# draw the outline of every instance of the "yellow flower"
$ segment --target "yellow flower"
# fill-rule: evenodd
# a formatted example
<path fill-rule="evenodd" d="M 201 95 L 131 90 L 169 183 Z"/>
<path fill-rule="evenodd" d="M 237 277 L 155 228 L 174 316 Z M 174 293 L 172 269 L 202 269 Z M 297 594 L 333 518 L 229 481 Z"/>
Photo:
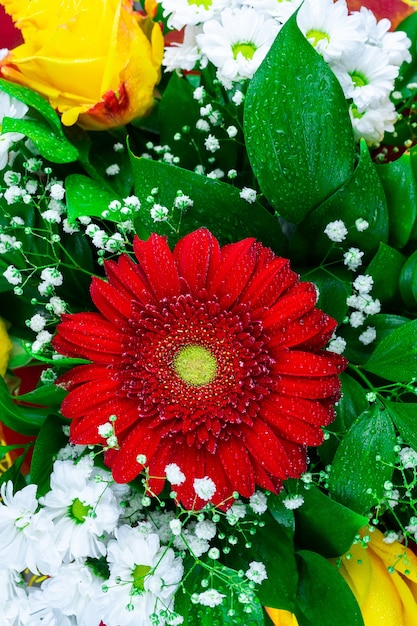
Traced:
<path fill-rule="evenodd" d="M 85 129 L 98 130 L 120 126 L 148 113 L 154 103 L 154 89 L 160 78 L 160 70 L 163 53 L 163 37 L 159 26 L 148 17 L 139 15 L 132 10 L 132 2 L 128 0 L 0 0 L 22 33 L 24 40 L 23 44 L 13 49 L 0 64 L 1 73 L 6 79 L 31 88 L 45 97 L 55 109 L 62 113 L 62 124 L 69 126 L 77 122 Z"/>
<path fill-rule="evenodd" d="M 387 544 L 383 541 L 384 535 L 376 529 L 371 533 L 367 533 L 372 538 L 366 549 L 360 544 L 353 545 L 348 554 L 350 558 L 343 557 L 340 571 L 352 590 L 360 606 L 365 626 L 417 626 L 417 556 L 408 548 L 398 542 Z M 366 533 L 363 529 L 362 535 Z"/>
<path fill-rule="evenodd" d="M 273 622 L 275 626 L 298 626 L 298 622 L 294 614 L 288 611 L 279 609 L 275 609 L 266 607 L 266 611 Z"/>
<path fill-rule="evenodd" d="M 10 356 L 13 346 L 7 333 L 6 327 L 4 322 L 0 317 L 0 376 L 4 377 L 7 367 Z"/>

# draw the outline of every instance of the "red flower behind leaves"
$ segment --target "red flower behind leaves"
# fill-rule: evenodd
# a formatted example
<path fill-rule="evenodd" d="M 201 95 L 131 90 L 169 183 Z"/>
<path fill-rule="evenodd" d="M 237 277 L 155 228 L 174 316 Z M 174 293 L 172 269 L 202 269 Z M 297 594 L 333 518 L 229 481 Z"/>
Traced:
<path fill-rule="evenodd" d="M 153 493 L 159 493 L 164 486 L 165 466 L 176 462 L 187 479 L 174 488 L 185 507 L 199 508 L 206 503 L 195 495 L 193 480 L 207 476 L 214 480 L 217 489 L 211 501 L 218 505 L 236 491 L 243 497 L 251 497 L 257 485 L 277 493 L 286 478 L 299 476 L 306 468 L 306 446 L 318 446 L 323 440 L 322 428 L 334 418 L 333 406 L 340 393 L 339 373 L 347 366 L 344 357 L 321 350 L 332 334 L 337 322 L 315 307 L 317 295 L 314 285 L 303 281 L 290 269 L 288 260 L 280 258 L 252 238 L 222 247 L 210 232 L 201 228 L 180 240 L 172 253 L 163 237 L 153 234 L 146 242 L 136 239 L 134 245 L 138 264 L 125 254 L 105 265 L 108 282 L 94 277 L 90 295 L 99 312 L 64 315 L 53 344 L 64 355 L 89 359 L 91 364 L 76 366 L 57 381 L 70 392 L 62 404 L 62 413 L 71 420 L 71 441 L 81 444 L 107 444 L 97 429 L 115 415 L 114 427 L 120 448 L 106 451 L 106 461 L 118 483 L 132 480 L 144 469 L 137 456 L 145 455 Z"/>

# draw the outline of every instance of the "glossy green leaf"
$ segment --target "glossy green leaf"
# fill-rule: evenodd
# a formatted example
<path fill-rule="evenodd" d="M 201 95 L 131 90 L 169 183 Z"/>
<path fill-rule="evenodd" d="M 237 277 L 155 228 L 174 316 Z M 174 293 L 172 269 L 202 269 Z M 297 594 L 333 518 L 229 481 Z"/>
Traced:
<path fill-rule="evenodd" d="M 295 511 L 296 529 L 296 541 L 298 546 L 304 549 L 311 549 L 327 558 L 340 556 L 348 551 L 359 529 L 368 523 L 368 518 L 358 514 L 327 496 L 316 487 L 304 489 L 300 492 L 304 499 L 304 503 Z"/>
<path fill-rule="evenodd" d="M 366 370 L 390 381 L 397 382 L 408 382 L 416 376 L 417 368 L 417 320 L 413 320 L 404 324 L 392 332 L 379 343 L 369 359 L 362 367 Z"/>
<path fill-rule="evenodd" d="M 47 123 L 42 120 L 3 118 L 2 127 L 2 132 L 16 132 L 21 133 L 30 139 L 34 144 L 41 155 L 45 158 L 54 163 L 68 163 L 76 161 L 78 157 L 78 153 L 76 149 L 66 138 L 64 134 L 55 132 Z"/>
<path fill-rule="evenodd" d="M 67 205 L 68 209 L 68 218 L 71 223 L 78 217 L 85 216 L 90 216 L 101 217 L 103 212 L 108 209 L 109 204 L 118 197 L 112 194 L 99 183 L 92 179 L 82 174 L 70 174 L 65 181 Z"/>
<path fill-rule="evenodd" d="M 299 626 L 364 626 L 362 615 L 356 600 L 348 585 L 336 568 L 321 556 L 311 551 L 303 550 L 298 553 L 299 583 L 297 598 L 296 615 Z"/>
<path fill-rule="evenodd" d="M 398 284 L 402 267 L 405 261 L 405 257 L 395 249 L 381 242 L 377 251 L 374 257 L 369 264 L 365 273 L 369 275 L 374 279 L 374 283 L 372 291 L 372 298 L 378 298 L 382 302 L 392 301 L 398 297 Z"/>
<path fill-rule="evenodd" d="M 7 387 L 3 379 L 0 376 L 0 407 L 1 421 L 9 428 L 24 435 L 36 435 L 46 418 L 47 410 L 32 407 L 18 406 L 9 394 Z"/>
<path fill-rule="evenodd" d="M 250 560 L 260 561 L 265 565 L 268 577 L 260 586 L 256 594 L 263 606 L 293 610 L 297 583 L 297 573 L 292 536 L 292 529 L 277 523 L 270 515 L 266 515 L 262 518 L 266 525 L 256 527 L 256 534 L 251 537 Z M 237 570 L 242 569 L 246 572 L 248 561 L 248 550 L 240 541 L 233 549 L 227 559 L 227 564 Z"/>
<path fill-rule="evenodd" d="M 348 180 L 336 191 L 309 214 L 300 225 L 298 236 L 303 236 L 309 243 L 306 249 L 310 259 L 312 253 L 321 258 L 325 255 L 334 244 L 329 239 L 324 233 L 327 224 L 336 218 L 343 221 L 349 231 L 345 243 L 346 247 L 355 246 L 366 252 L 375 253 L 380 243 L 388 241 L 388 214 L 386 200 L 383 188 L 370 157 L 366 143 L 362 141 L 360 145 L 360 156 L 358 164 Z M 355 223 L 358 218 L 365 219 L 369 224 L 369 228 L 362 232 L 357 231 Z M 340 259 L 341 254 L 338 249 L 336 258 Z"/>
<path fill-rule="evenodd" d="M 394 423 L 405 443 L 412 447 L 415 450 L 417 450 L 417 430 L 416 426 L 417 420 L 417 403 L 406 403 L 386 401 L 385 405 L 391 416 Z"/>
<path fill-rule="evenodd" d="M 367 363 L 371 356 L 377 348 L 380 342 L 391 333 L 410 320 L 406 317 L 389 314 L 376 314 L 367 318 L 366 325 L 358 328 L 353 328 L 349 325 L 344 325 L 341 329 L 340 333 L 346 341 L 347 345 L 344 354 L 351 363 L 362 366 Z M 368 345 L 363 344 L 359 339 L 360 334 L 368 327 L 374 328 L 376 332 L 376 339 Z"/>
<path fill-rule="evenodd" d="M 369 403 L 366 398 L 366 394 L 359 382 L 345 372 L 340 375 L 341 385 L 341 397 L 336 406 L 336 415 L 335 419 L 330 425 L 326 427 L 326 431 L 330 433 L 330 437 L 324 441 L 318 450 L 319 455 L 324 464 L 330 464 L 338 447 L 346 432 L 361 413 L 369 408 Z"/>
<path fill-rule="evenodd" d="M 280 215 L 291 222 L 298 223 L 316 207 L 329 197 L 350 178 L 354 166 L 355 148 L 352 129 L 345 98 L 339 83 L 327 64 L 308 42 L 298 28 L 295 14 L 281 30 L 264 61 L 250 82 L 245 105 L 244 124 L 247 149 L 252 166 L 261 188 L 267 199 Z"/>
<path fill-rule="evenodd" d="M 8 481 L 12 481 L 14 493 L 24 488 L 27 484 L 24 476 L 21 471 L 22 466 L 26 456 L 26 452 L 16 458 L 12 466 L 0 475 L 0 485 Z"/>
<path fill-rule="evenodd" d="M 389 464 L 395 461 L 394 447 L 396 443 L 395 431 L 390 417 L 386 411 L 381 410 L 378 406 L 374 406 L 360 415 L 351 427 L 338 448 L 334 457 L 329 482 L 329 491 L 332 498 L 347 507 L 360 514 L 366 514 L 384 493 L 384 482 L 391 479 L 393 470 Z"/>
<path fill-rule="evenodd" d="M 178 590 L 175 596 L 175 611 L 184 617 L 184 626 L 197 626 L 230 625 L 241 624 L 247 626 L 264 626 L 263 608 L 255 595 L 252 601 L 246 604 L 240 603 L 237 599 L 238 594 L 236 592 L 239 588 L 244 590 L 245 584 L 236 571 L 221 565 L 216 566 L 210 565 L 211 572 L 210 577 L 211 586 L 224 595 L 222 604 L 209 608 L 192 602 L 191 598 L 192 594 L 198 594 L 207 590 L 202 584 L 203 579 L 207 578 L 207 570 L 199 565 L 193 566 L 192 561 L 188 560 L 186 569 L 187 575 L 184 579 L 182 587 Z M 235 611 L 229 616 L 230 609 Z M 251 591 L 247 583 L 247 592 Z"/>
<path fill-rule="evenodd" d="M 43 495 L 50 489 L 50 477 L 52 470 L 53 463 L 59 450 L 67 444 L 68 438 L 63 432 L 63 425 L 67 425 L 69 421 L 57 415 L 49 415 L 41 428 L 36 440 L 33 453 L 30 471 L 31 481 L 38 485 L 38 496 Z"/>
<path fill-rule="evenodd" d="M 417 305 L 417 250 L 407 259 L 402 268 L 399 278 L 399 291 L 404 302 L 408 307 L 413 308 Z"/>
<path fill-rule="evenodd" d="M 317 306 L 339 322 L 343 321 L 346 315 L 348 308 L 346 301 L 352 290 L 351 275 L 346 268 L 334 267 L 330 272 L 325 269 L 318 267 L 318 268 L 301 272 L 302 279 L 313 282 L 318 287 L 319 296 Z"/>
<path fill-rule="evenodd" d="M 247 237 L 254 237 L 280 254 L 285 254 L 286 242 L 278 222 L 267 210 L 257 203 L 249 204 L 239 196 L 239 190 L 230 185 L 166 163 L 158 162 L 131 156 L 135 185 L 135 192 L 142 203 L 140 217 L 145 227 L 149 232 L 156 231 L 161 234 L 166 234 L 172 244 L 177 242 L 178 235 L 172 231 L 168 222 L 155 222 L 151 219 L 149 210 L 146 206 L 146 199 L 154 188 L 158 189 L 155 202 L 171 209 L 179 189 L 193 200 L 194 205 L 181 215 L 177 214 L 173 219 L 178 221 L 181 236 L 201 227 L 206 227 L 223 243 L 234 241 Z"/>
<path fill-rule="evenodd" d="M 45 120 L 51 128 L 58 133 L 62 133 L 62 129 L 60 119 L 56 112 L 44 98 L 36 92 L 31 89 L 3 79 L 0 79 L 0 90 L 6 93 L 36 110 Z"/>
<path fill-rule="evenodd" d="M 401 249 L 406 245 L 409 240 L 413 227 L 417 217 L 417 184 L 412 170 L 411 161 L 409 153 L 404 153 L 400 158 L 389 163 L 377 166 L 377 171 L 381 180 L 386 195 L 389 217 L 390 235 L 389 242 L 393 247 Z"/>
<path fill-rule="evenodd" d="M 16 397 L 16 401 L 42 405 L 48 405 L 48 407 L 59 407 L 67 393 L 64 389 L 54 384 L 45 384 L 29 392 Z"/>

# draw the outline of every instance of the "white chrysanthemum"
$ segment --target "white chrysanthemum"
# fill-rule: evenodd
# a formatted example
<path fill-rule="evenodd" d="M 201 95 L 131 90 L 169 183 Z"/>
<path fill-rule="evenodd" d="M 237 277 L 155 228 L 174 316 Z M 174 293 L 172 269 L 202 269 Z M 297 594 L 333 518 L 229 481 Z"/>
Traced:
<path fill-rule="evenodd" d="M 19 119 L 23 118 L 28 110 L 28 107 L 23 103 L 3 92 L 0 92 L 0 129 L 4 117 Z M 0 134 L 0 169 L 4 169 L 6 167 L 8 160 L 8 153 L 13 143 L 23 138 L 23 134 L 14 132 L 8 133 Z"/>
<path fill-rule="evenodd" d="M 0 535 L 1 557 L 0 568 L 5 567 L 19 571 L 29 568 L 33 573 L 39 571 L 45 574 L 52 574 L 59 567 L 60 560 L 52 539 L 54 528 L 52 523 L 42 510 L 37 512 L 39 504 L 36 495 L 37 485 L 29 485 L 13 494 L 13 483 L 9 481 L 1 485 L 0 522 Z"/>
<path fill-rule="evenodd" d="M 179 70 L 184 70 L 191 71 L 199 62 L 201 69 L 207 65 L 207 58 L 202 55 L 196 40 L 196 36 L 202 32 L 202 26 L 189 25 L 184 28 L 184 37 L 182 43 L 174 42 L 165 48 L 164 57 L 162 62 L 168 72 Z"/>
<path fill-rule="evenodd" d="M 369 108 L 377 108 L 381 104 L 386 101 L 393 87 L 393 82 L 398 74 L 398 67 L 390 65 L 388 56 L 379 49 L 372 46 L 365 46 L 358 57 L 346 57 L 338 63 L 331 66 L 340 83 L 347 99 L 351 98 L 360 112 L 364 111 Z"/>
<path fill-rule="evenodd" d="M 373 12 L 365 7 L 361 7 L 359 14 L 363 24 L 367 38 L 367 43 L 383 50 L 388 55 L 390 64 L 400 66 L 404 61 L 411 62 L 411 55 L 409 51 L 411 43 L 405 32 L 401 31 L 390 32 L 391 23 L 390 20 L 385 18 L 378 21 Z"/>
<path fill-rule="evenodd" d="M 356 56 L 360 53 L 366 38 L 361 19 L 358 15 L 349 15 L 345 0 L 320 0 L 304 0 L 297 15 L 298 26 L 305 36 L 327 62 L 340 59 L 345 56 L 349 58 Z"/>
<path fill-rule="evenodd" d="M 355 105 L 352 104 L 349 108 L 349 113 L 353 129 L 355 139 L 358 141 L 363 138 L 369 146 L 378 146 L 383 139 L 385 132 L 394 132 L 394 125 L 398 117 L 394 104 L 388 98 L 375 108 L 369 108 L 360 113 Z"/>
<path fill-rule="evenodd" d="M 170 29 L 179 30 L 188 25 L 194 25 L 199 24 L 211 19 L 220 11 L 230 4 L 228 0 L 201 0 L 197 1 L 187 0 L 159 0 L 163 10 L 163 16 L 168 17 L 167 24 Z"/>
<path fill-rule="evenodd" d="M 207 22 L 203 26 L 203 33 L 197 36 L 197 41 L 202 51 L 217 68 L 217 75 L 220 81 L 227 86 L 232 82 L 251 78 L 263 60 L 270 48 L 280 28 L 278 22 L 271 18 L 267 18 L 247 6 L 240 9 L 225 9 L 221 14 L 219 21 L 214 19 Z"/>
<path fill-rule="evenodd" d="M 90 568 L 83 563 L 73 562 L 71 563 L 62 565 L 57 574 L 53 577 L 48 579 L 42 583 L 41 587 L 43 594 L 43 603 L 45 607 L 49 606 L 60 611 L 67 616 L 75 616 L 77 624 L 82 624 L 85 626 L 97 626 L 100 622 L 99 609 L 94 600 L 100 596 L 102 587 L 103 580 L 95 576 Z"/>
<path fill-rule="evenodd" d="M 1 610 L 0 623 L 4 626 L 19 626 L 29 624 L 30 607 L 28 598 L 26 593 L 22 586 L 21 576 L 10 568 L 8 569 L 0 569 L 0 604 Z M 7 563 L 3 563 L 3 567 L 7 567 Z"/>
<path fill-rule="evenodd" d="M 109 541 L 107 558 L 110 568 L 110 579 L 104 584 L 107 591 L 98 597 L 101 616 L 107 626 L 148 626 L 150 622 L 150 614 L 173 608 L 173 598 L 183 574 L 182 560 L 176 556 L 172 549 L 161 546 L 158 535 L 150 531 L 145 523 L 133 528 L 126 525 L 119 527 L 115 533 L 116 539 Z M 159 624 L 165 624 L 165 620 L 161 617 Z"/>
<path fill-rule="evenodd" d="M 46 594 L 39 588 L 29 587 L 28 590 L 29 595 L 28 600 L 30 608 L 30 615 L 28 623 L 31 626 L 76 626 L 77 624 L 76 618 L 64 615 L 61 610 L 51 607 L 48 602 Z"/>
<path fill-rule="evenodd" d="M 285 23 L 301 4 L 303 0 L 243 0 L 242 5 L 253 7 L 257 12 L 261 12 L 276 19 L 281 23 Z"/>
<path fill-rule="evenodd" d="M 64 562 L 89 556 L 98 558 L 106 552 L 102 534 L 112 532 L 116 527 L 120 513 L 120 508 L 112 491 L 105 481 L 95 481 L 93 476 L 97 473 L 85 457 L 77 465 L 70 461 L 56 461 L 51 476 L 51 489 L 41 500 L 47 514 L 54 524 L 54 541 L 61 554 Z"/>

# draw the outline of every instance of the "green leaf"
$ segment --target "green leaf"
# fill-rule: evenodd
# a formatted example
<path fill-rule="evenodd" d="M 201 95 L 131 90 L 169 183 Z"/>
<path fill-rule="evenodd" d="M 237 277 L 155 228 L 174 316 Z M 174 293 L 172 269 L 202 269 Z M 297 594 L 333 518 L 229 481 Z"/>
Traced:
<path fill-rule="evenodd" d="M 108 209 L 109 203 L 118 198 L 105 189 L 96 181 L 82 174 L 71 174 L 66 177 L 65 183 L 68 212 L 68 219 L 71 223 L 78 217 L 84 216 L 97 217 L 101 217 L 103 212 Z"/>
<path fill-rule="evenodd" d="M 0 475 L 0 485 L 8 481 L 12 481 L 14 493 L 19 490 L 23 489 L 27 484 L 25 479 L 21 471 L 21 468 L 25 459 L 27 451 L 25 453 L 16 458 L 12 466 Z"/>
<path fill-rule="evenodd" d="M 47 413 L 47 409 L 41 409 L 32 407 L 18 406 L 14 401 L 10 395 L 4 381 L 0 376 L 0 401 L 1 421 L 9 428 L 24 435 L 36 435 L 46 418 Z"/>
<path fill-rule="evenodd" d="M 38 485 L 38 496 L 44 495 L 50 488 L 50 477 L 54 460 L 58 451 L 67 444 L 68 438 L 63 432 L 62 426 L 69 423 L 68 420 L 56 415 L 49 415 L 41 428 L 36 440 L 33 452 L 30 473 L 32 482 Z"/>
<path fill-rule="evenodd" d="M 402 325 L 393 331 L 379 343 L 369 359 L 362 367 L 366 370 L 390 381 L 397 382 L 408 382 L 416 376 L 417 366 L 417 320 L 413 320 Z"/>
<path fill-rule="evenodd" d="M 417 250 L 411 254 L 411 255 L 404 264 L 401 271 L 399 279 L 399 290 L 402 298 L 406 305 L 411 308 L 415 307 L 417 303 Z"/>
<path fill-rule="evenodd" d="M 406 403 L 385 401 L 385 405 L 390 414 L 393 421 L 401 436 L 404 440 L 404 442 L 411 446 L 415 450 L 417 450 L 417 432 L 416 427 L 417 405 L 416 403 Z"/>
<path fill-rule="evenodd" d="M 351 295 L 352 289 L 351 275 L 346 268 L 334 267 L 331 271 L 318 267 L 318 268 L 301 273 L 303 280 L 307 280 L 312 282 L 318 287 L 319 295 L 317 306 L 340 323 L 344 320 L 348 309 L 347 298 Z"/>
<path fill-rule="evenodd" d="M 352 128 L 345 98 L 339 83 L 328 65 L 314 49 L 297 27 L 295 14 L 282 28 L 268 54 L 250 82 L 245 105 L 244 124 L 247 149 L 252 166 L 261 188 L 267 199 L 280 215 L 291 222 L 298 223 L 349 179 L 353 170 L 355 154 L 355 147 Z"/>
<path fill-rule="evenodd" d="M 245 583 L 236 571 L 222 565 L 210 565 L 211 572 L 210 576 L 211 588 L 215 589 L 224 595 L 222 604 L 214 607 L 205 607 L 198 603 L 194 604 L 191 600 L 192 593 L 198 594 L 207 590 L 202 584 L 203 579 L 208 578 L 208 571 L 199 565 L 193 567 L 193 562 L 189 558 L 186 570 L 187 574 L 182 586 L 177 592 L 175 598 L 175 611 L 184 617 L 184 626 L 204 626 L 244 624 L 248 626 L 264 626 L 263 608 L 255 595 L 252 601 L 246 604 L 240 603 L 237 598 L 237 589 L 245 590 Z M 247 580 L 246 591 L 252 593 Z M 229 615 L 230 610 L 234 611 L 233 615 Z"/>
<path fill-rule="evenodd" d="M 366 363 L 381 341 L 395 330 L 410 320 L 401 316 L 386 314 L 377 314 L 367 318 L 366 322 L 368 327 L 373 327 L 376 332 L 376 340 L 369 345 L 365 345 L 359 341 L 359 335 L 363 332 L 363 328 L 353 328 L 349 325 L 342 326 L 341 333 L 347 344 L 344 354 L 348 359 L 351 362 L 361 366 Z"/>
<path fill-rule="evenodd" d="M 30 139 L 43 157 L 54 163 L 68 163 L 76 161 L 78 157 L 78 153 L 74 146 L 68 141 L 63 133 L 58 133 L 52 129 L 47 123 L 41 120 L 4 118 L 2 124 L 2 132 L 16 132 L 21 133 Z"/>
<path fill-rule="evenodd" d="M 168 236 L 171 244 L 176 243 L 177 234 L 172 231 L 168 222 L 155 222 L 151 219 L 149 211 L 146 207 L 146 199 L 155 187 L 159 190 L 155 201 L 171 209 L 179 189 L 193 200 L 194 205 L 179 217 L 181 236 L 201 227 L 206 227 L 223 243 L 234 241 L 247 237 L 254 237 L 280 254 L 285 254 L 286 243 L 277 219 L 258 203 L 249 204 L 239 196 L 239 190 L 230 185 L 175 166 L 131 155 L 136 194 L 142 202 L 140 217 L 146 229 L 150 232 L 154 231 Z"/>
<path fill-rule="evenodd" d="M 336 406 L 336 415 L 335 420 L 325 429 L 329 432 L 334 434 L 322 443 L 318 450 L 320 458 L 326 465 L 331 463 L 338 447 L 346 432 L 361 413 L 369 408 L 369 403 L 366 398 L 366 394 L 362 386 L 353 378 L 344 372 L 340 375 L 341 385 L 341 397 Z"/>
<path fill-rule="evenodd" d="M 389 464 L 395 461 L 394 447 L 396 443 L 396 437 L 393 425 L 387 411 L 381 410 L 377 405 L 360 415 L 344 438 L 335 454 L 329 480 L 329 490 L 331 497 L 347 507 L 360 514 L 366 514 L 384 493 L 384 483 L 392 477 L 393 469 Z"/>
<path fill-rule="evenodd" d="M 299 568 L 299 583 L 297 597 L 296 615 L 299 626 L 364 626 L 363 620 L 360 609 L 354 596 L 348 585 L 336 568 L 322 557 L 314 552 L 303 550 L 298 553 L 297 557 Z"/>
<path fill-rule="evenodd" d="M 378 249 L 380 242 L 388 240 L 388 217 L 387 206 L 384 191 L 370 156 L 366 143 L 362 141 L 360 145 L 360 158 L 357 166 L 350 177 L 337 191 L 310 213 L 300 225 L 298 236 L 302 236 L 309 244 L 305 250 L 311 262 L 311 253 L 322 258 L 334 245 L 324 233 L 327 224 L 334 220 L 334 216 L 343 221 L 349 232 L 346 238 L 346 246 L 357 246 L 363 251 L 373 253 Z M 358 218 L 365 219 L 369 224 L 367 231 L 359 232 L 354 224 Z M 341 255 L 339 249 L 336 253 L 338 260 Z"/>
<path fill-rule="evenodd" d="M 404 153 L 401 158 L 386 164 L 377 166 L 377 171 L 381 180 L 386 196 L 389 216 L 390 236 L 389 242 L 393 247 L 401 249 L 406 245 L 409 240 L 415 222 L 417 217 L 417 187 L 411 164 L 410 154 Z"/>
<path fill-rule="evenodd" d="M 237 570 L 242 569 L 246 571 L 249 560 L 261 561 L 265 565 L 268 577 L 260 586 L 257 591 L 257 595 L 262 605 L 289 610 L 293 610 L 297 581 L 297 573 L 292 536 L 292 529 L 277 522 L 267 513 L 262 519 L 265 525 L 256 527 L 256 533 L 251 539 L 252 544 L 250 551 L 240 543 L 235 546 L 227 559 L 227 564 Z"/>
<path fill-rule="evenodd" d="M 48 405 L 48 407 L 59 407 L 67 393 L 64 389 L 53 384 L 45 384 L 25 394 L 16 396 L 16 401 L 44 405 Z"/>
<path fill-rule="evenodd" d="M 51 128 L 58 133 L 62 133 L 62 129 L 60 119 L 55 111 L 43 97 L 31 89 L 3 79 L 0 79 L 0 90 L 6 93 L 39 112 Z"/>
<path fill-rule="evenodd" d="M 295 511 L 296 529 L 296 539 L 297 545 L 304 549 L 311 549 L 327 558 L 340 556 L 348 551 L 359 529 L 368 523 L 368 518 L 358 514 L 339 503 L 331 499 L 316 487 L 300 491 L 304 499 L 304 503 Z"/>
<path fill-rule="evenodd" d="M 378 249 L 374 257 L 369 264 L 365 273 L 373 277 L 374 283 L 372 291 L 372 297 L 377 298 L 384 302 L 395 300 L 398 296 L 398 284 L 401 270 L 405 261 L 405 257 L 395 249 L 387 245 L 381 241 Z"/>

